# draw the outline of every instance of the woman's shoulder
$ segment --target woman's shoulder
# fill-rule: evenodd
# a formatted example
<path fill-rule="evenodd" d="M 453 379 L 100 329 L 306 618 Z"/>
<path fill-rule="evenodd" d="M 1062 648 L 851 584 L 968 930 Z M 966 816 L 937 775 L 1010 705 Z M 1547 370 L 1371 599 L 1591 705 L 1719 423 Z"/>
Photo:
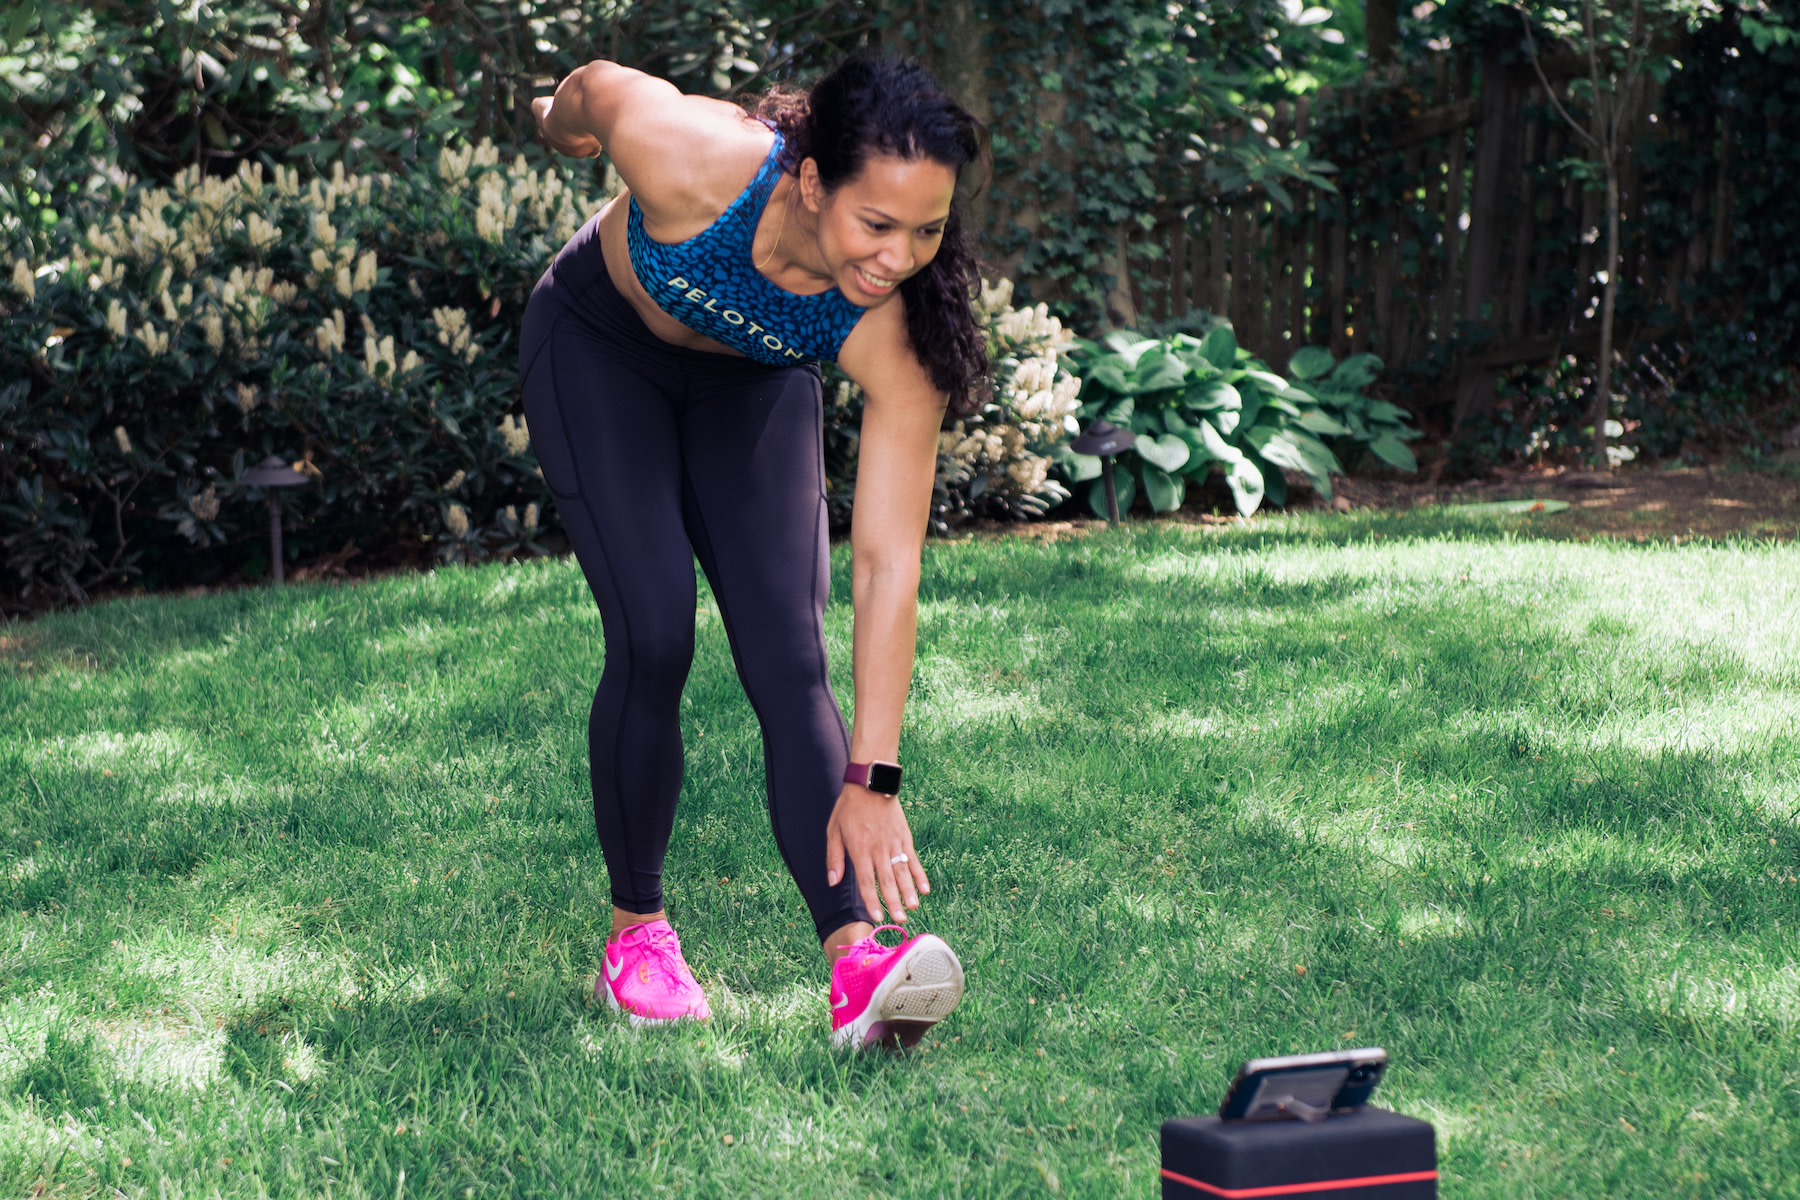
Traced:
<path fill-rule="evenodd" d="M 774 144 L 775 133 L 735 104 L 711 98 L 683 95 L 645 112 L 636 120 L 621 120 L 616 128 L 610 149 L 616 170 L 642 209 L 653 236 L 660 241 L 680 241 L 699 233 L 724 212 L 757 174 Z"/>

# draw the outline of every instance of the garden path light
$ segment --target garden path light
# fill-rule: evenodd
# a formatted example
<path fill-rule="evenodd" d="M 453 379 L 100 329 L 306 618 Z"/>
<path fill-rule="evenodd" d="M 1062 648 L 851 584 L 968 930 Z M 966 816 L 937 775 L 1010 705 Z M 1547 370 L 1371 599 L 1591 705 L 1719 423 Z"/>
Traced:
<path fill-rule="evenodd" d="M 1115 484 L 1113 456 L 1134 446 L 1134 436 L 1131 430 L 1119 428 L 1104 420 L 1092 423 L 1086 432 L 1071 441 L 1070 446 L 1076 453 L 1100 457 L 1102 473 L 1106 495 L 1109 523 L 1116 526 L 1120 520 Z"/>
<path fill-rule="evenodd" d="M 270 528 L 273 584 L 282 586 L 285 581 L 282 551 L 282 537 L 280 489 L 304 484 L 309 481 L 307 474 L 292 467 L 277 456 L 270 455 L 244 474 L 241 482 L 243 486 L 267 488 L 270 512 Z"/>

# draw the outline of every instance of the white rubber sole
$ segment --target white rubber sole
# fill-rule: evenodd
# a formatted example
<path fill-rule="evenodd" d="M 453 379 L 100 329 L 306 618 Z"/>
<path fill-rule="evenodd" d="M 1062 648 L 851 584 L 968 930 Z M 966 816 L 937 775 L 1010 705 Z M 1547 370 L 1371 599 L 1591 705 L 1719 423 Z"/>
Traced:
<path fill-rule="evenodd" d="M 614 993 L 602 977 L 596 975 L 595 986 L 596 992 L 604 994 L 611 1009 L 624 1015 L 633 1027 L 644 1027 L 669 1025 L 684 1021 L 696 1021 L 706 1019 L 689 1015 L 667 1018 L 658 1018 L 645 1016 L 625 1009 L 619 1003 Z"/>
<path fill-rule="evenodd" d="M 876 988 L 862 1016 L 832 1033 L 833 1047 L 858 1050 L 871 1043 L 896 1043 L 902 1047 L 915 1044 L 927 1029 L 950 1014 L 960 1002 L 965 988 L 964 971 L 956 955 L 941 938 L 927 934 L 912 940 Z"/>

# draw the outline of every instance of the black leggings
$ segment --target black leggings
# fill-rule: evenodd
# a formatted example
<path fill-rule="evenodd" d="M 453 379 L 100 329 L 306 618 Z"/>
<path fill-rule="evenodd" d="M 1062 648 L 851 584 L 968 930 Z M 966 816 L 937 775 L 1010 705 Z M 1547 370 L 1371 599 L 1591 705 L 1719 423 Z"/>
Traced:
<path fill-rule="evenodd" d="M 594 220 L 573 238 L 535 289 L 524 320 L 521 348 L 523 399 L 535 453 L 602 617 L 606 660 L 590 714 L 589 748 L 594 814 L 616 907 L 638 914 L 663 908 L 662 872 L 684 770 L 679 703 L 693 655 L 697 592 L 693 561 L 698 556 L 719 605 L 741 682 L 762 726 L 769 815 L 777 844 L 823 938 L 847 923 L 869 920 L 850 870 L 835 888 L 826 884 L 826 827 L 840 790 L 848 753 L 848 732 L 828 680 L 822 623 L 830 582 L 822 445 L 821 379 L 816 366 L 771 368 L 743 358 L 674 347 L 655 336 L 609 280 Z"/>

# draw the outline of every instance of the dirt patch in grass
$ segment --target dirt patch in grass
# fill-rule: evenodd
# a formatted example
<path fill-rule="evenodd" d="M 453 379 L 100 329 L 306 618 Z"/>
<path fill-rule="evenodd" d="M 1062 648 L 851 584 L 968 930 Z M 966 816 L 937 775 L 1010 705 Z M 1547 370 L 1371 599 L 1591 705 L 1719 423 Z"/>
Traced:
<path fill-rule="evenodd" d="M 1451 484 L 1417 480 L 1337 479 L 1333 501 L 1328 503 L 1307 488 L 1299 475 L 1290 477 L 1289 512 L 1405 512 L 1427 508 L 1526 499 L 1567 501 L 1570 508 L 1534 517 L 1531 529 L 1547 537 L 1583 540 L 1605 537 L 1635 541 L 1743 538 L 1790 541 L 1800 535 L 1800 472 L 1793 468 L 1755 471 L 1702 466 L 1671 469 L 1627 469 L 1609 477 L 1568 470 L 1513 469 L 1496 471 L 1484 479 Z M 1049 521 L 1021 524 L 979 520 L 962 532 L 985 536 L 1018 537 L 1050 544 L 1102 528 L 1105 523 L 1088 515 L 1083 504 L 1070 503 L 1052 514 Z M 1140 502 L 1131 513 L 1133 521 L 1157 519 L 1210 526 L 1244 528 L 1268 513 L 1245 520 L 1234 515 L 1223 486 L 1193 486 L 1181 511 L 1158 519 Z"/>
<path fill-rule="evenodd" d="M 1493 473 L 1484 479 L 1447 486 L 1421 482 L 1345 479 L 1337 491 L 1354 508 L 1406 509 L 1513 499 L 1557 499 L 1569 501 L 1570 509 L 1541 517 L 1545 534 L 1585 539 L 1604 536 L 1636 541 L 1739 537 L 1792 541 L 1800 531 L 1800 475 L 1782 471 L 1743 471 L 1704 467 L 1624 470 L 1608 479 L 1581 472 L 1526 469 Z"/>

